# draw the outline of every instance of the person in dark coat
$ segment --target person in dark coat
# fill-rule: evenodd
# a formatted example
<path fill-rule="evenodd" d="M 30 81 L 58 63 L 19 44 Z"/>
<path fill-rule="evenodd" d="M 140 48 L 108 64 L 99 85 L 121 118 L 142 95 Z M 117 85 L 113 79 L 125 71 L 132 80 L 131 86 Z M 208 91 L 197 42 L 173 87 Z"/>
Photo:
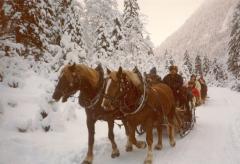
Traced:
<path fill-rule="evenodd" d="M 169 86 L 172 90 L 175 98 L 176 103 L 178 104 L 179 102 L 179 98 L 180 90 L 183 85 L 183 80 L 182 76 L 178 74 L 178 70 L 177 66 L 170 66 L 169 69 L 170 73 L 163 78 L 163 82 Z"/>
<path fill-rule="evenodd" d="M 158 73 L 157 72 L 156 67 L 154 67 L 150 70 L 149 74 L 146 75 L 146 79 L 149 84 L 156 84 L 162 82 L 162 80 L 160 76 L 156 74 Z"/>

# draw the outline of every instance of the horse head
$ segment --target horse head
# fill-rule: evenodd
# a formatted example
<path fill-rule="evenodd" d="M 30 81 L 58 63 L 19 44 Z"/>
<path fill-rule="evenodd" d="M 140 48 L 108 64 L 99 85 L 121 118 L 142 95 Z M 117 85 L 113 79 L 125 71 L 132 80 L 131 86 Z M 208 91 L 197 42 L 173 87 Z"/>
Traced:
<path fill-rule="evenodd" d="M 136 93 L 138 92 L 138 86 L 141 85 L 141 82 L 136 73 L 135 73 L 131 71 L 123 71 L 121 67 L 120 67 L 118 71 L 110 72 L 112 71 L 108 70 L 107 84 L 105 90 L 104 97 L 102 103 L 102 107 L 106 110 L 114 110 L 117 108 L 121 107 L 121 106 L 123 102 L 126 103 L 126 99 L 128 99 L 128 100 L 136 97 Z M 134 96 L 130 96 L 133 95 L 134 95 Z"/>
<path fill-rule="evenodd" d="M 74 65 L 68 65 L 63 68 L 60 74 L 57 85 L 56 86 L 53 94 L 52 97 L 54 100 L 59 101 L 62 97 L 62 102 L 66 102 L 68 98 L 76 92 L 78 88 L 78 84 L 79 82 L 77 78 L 77 76 L 75 70 L 76 64 L 72 64 Z"/>
<path fill-rule="evenodd" d="M 100 79 L 101 78 L 99 73 L 97 72 L 98 68 L 101 72 L 101 66 L 97 67 L 97 70 L 95 70 L 81 64 L 75 64 L 71 65 L 66 65 L 62 70 L 60 74 L 59 79 L 52 97 L 54 100 L 59 101 L 62 97 L 62 102 L 66 102 L 69 97 L 74 94 L 79 90 L 81 91 L 86 90 L 91 90 L 92 88 L 96 88 L 98 87 L 98 83 Z"/>

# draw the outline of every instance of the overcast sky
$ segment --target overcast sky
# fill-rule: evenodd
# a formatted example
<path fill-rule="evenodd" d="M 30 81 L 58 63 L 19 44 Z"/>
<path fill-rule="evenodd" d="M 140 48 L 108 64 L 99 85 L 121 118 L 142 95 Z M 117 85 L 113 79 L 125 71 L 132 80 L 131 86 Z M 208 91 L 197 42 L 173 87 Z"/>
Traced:
<path fill-rule="evenodd" d="M 192 13 L 201 5 L 204 0 L 138 0 L 139 5 L 142 13 L 147 16 L 146 27 L 147 30 L 150 34 L 152 40 L 155 46 L 157 46 L 181 26 Z"/>

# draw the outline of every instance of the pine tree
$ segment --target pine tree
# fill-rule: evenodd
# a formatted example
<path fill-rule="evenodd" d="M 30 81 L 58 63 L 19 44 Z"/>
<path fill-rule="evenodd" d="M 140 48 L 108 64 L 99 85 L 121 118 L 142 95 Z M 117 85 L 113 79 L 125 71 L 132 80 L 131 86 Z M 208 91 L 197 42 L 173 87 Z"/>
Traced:
<path fill-rule="evenodd" d="M 143 39 L 142 34 L 143 26 L 140 20 L 139 15 L 140 10 L 139 6 L 137 2 L 137 0 L 124 0 L 124 12 L 123 17 L 124 29 L 124 33 L 125 37 L 129 43 L 134 44 L 132 45 L 137 46 L 136 42 L 134 42 L 138 39 L 140 39 L 141 42 Z"/>
<path fill-rule="evenodd" d="M 193 67 L 192 69 L 193 66 L 192 65 L 188 51 L 186 50 L 184 54 L 184 61 L 183 65 L 185 68 L 184 72 L 189 75 L 193 73 Z"/>
<path fill-rule="evenodd" d="M 95 55 L 98 59 L 102 59 L 102 61 L 106 60 L 112 56 L 112 52 L 113 50 L 110 39 L 109 38 L 108 34 L 106 30 L 106 26 L 107 25 L 104 24 L 100 25 L 96 31 L 97 35 L 96 41 L 95 41 L 94 45 L 94 49 Z"/>
<path fill-rule="evenodd" d="M 144 60 L 143 62 L 142 58 L 146 58 L 151 47 L 143 36 L 143 25 L 140 19 L 139 15 L 140 9 L 137 0 L 125 0 L 124 3 L 123 25 L 123 28 L 125 53 L 131 56 L 129 60 L 130 60 L 133 64 L 138 66 L 140 70 L 143 69 L 144 65 Z"/>
<path fill-rule="evenodd" d="M 113 45 L 115 50 L 120 50 L 122 49 L 121 42 L 124 36 L 123 35 L 122 30 L 122 26 L 120 21 L 119 18 L 115 18 L 114 20 L 114 24 L 111 36 L 111 40 L 112 44 Z"/>
<path fill-rule="evenodd" d="M 211 79 L 211 80 L 213 84 L 215 80 L 216 83 L 213 85 L 222 86 L 224 85 L 226 80 L 227 80 L 227 76 L 223 68 L 224 68 L 223 65 L 222 63 L 221 65 L 220 61 L 219 63 L 215 57 L 214 59 L 211 66 L 210 73 L 213 78 L 214 76 L 214 79 Z"/>
<path fill-rule="evenodd" d="M 18 51 L 19 55 L 23 55 L 26 56 L 30 54 L 36 56 L 40 54 L 43 46 L 41 39 L 38 34 L 39 30 L 40 30 L 38 24 L 39 23 L 38 18 L 37 6 L 38 2 L 32 1 L 19 1 L 15 0 L 11 2 L 9 2 L 5 1 L 5 4 L 8 4 L 8 7 L 11 8 L 7 13 L 10 12 L 12 17 L 10 17 L 9 23 L 7 23 L 12 25 L 12 30 L 10 31 L 15 37 L 13 38 L 15 43 L 19 43 L 23 44 L 25 48 L 24 52 L 19 52 Z"/>
<path fill-rule="evenodd" d="M 195 59 L 195 74 L 202 74 L 202 60 L 200 56 L 201 55 L 197 55 Z"/>
<path fill-rule="evenodd" d="M 172 55 L 169 54 L 167 49 L 164 54 L 165 62 L 165 72 L 168 72 L 170 66 L 175 65 L 175 61 L 172 56 Z"/>
<path fill-rule="evenodd" d="M 59 31 L 60 25 L 59 27 L 57 16 L 59 13 L 55 10 L 59 7 L 57 2 L 59 2 L 58 0 L 52 1 L 42 0 L 44 1 L 21 1 L 15 0 L 11 1 L 5 1 L 4 4 L 7 5 L 8 10 L 4 10 L 6 16 L 7 14 L 9 18 L 7 23 L 11 29 L 4 33 L 13 36 L 11 41 L 19 45 L 17 46 L 14 45 L 8 49 L 12 51 L 21 45 L 21 47 L 17 49 L 15 53 L 19 55 L 26 56 L 34 56 L 35 60 L 39 60 L 43 57 L 44 51 L 48 51 L 49 44 L 54 44 L 59 43 Z M 5 49 L 7 47 L 5 44 Z"/>
<path fill-rule="evenodd" d="M 233 74 L 235 78 L 239 78 L 240 76 L 240 4 L 239 2 L 235 11 L 232 23 L 233 24 L 231 34 L 231 38 L 229 44 L 228 63 L 227 61 L 228 66 L 228 70 Z"/>
<path fill-rule="evenodd" d="M 203 60 L 202 71 L 204 76 L 207 76 L 208 72 L 209 74 L 210 69 L 210 65 L 211 63 L 207 56 L 204 56 Z"/>
<path fill-rule="evenodd" d="M 63 33 L 65 41 L 63 39 L 62 42 L 62 46 L 64 46 L 65 50 L 64 55 L 65 55 L 67 59 L 68 57 L 67 62 L 83 63 L 86 60 L 87 50 L 86 44 L 84 40 L 83 33 L 81 18 L 81 11 L 82 9 L 79 3 L 76 3 L 72 0 L 68 2 L 68 5 L 66 9 L 66 16 L 65 14 L 63 18 L 64 20 L 63 29 Z M 64 43 L 67 42 L 69 43 Z"/>
<path fill-rule="evenodd" d="M 111 20 L 120 16 L 120 13 L 117 8 L 118 6 L 117 1 L 115 0 L 84 0 L 85 7 L 84 10 L 85 10 L 84 15 L 85 13 L 84 20 L 85 28 L 86 30 L 84 31 L 87 38 L 87 47 L 91 50 L 92 50 L 94 46 L 94 42 L 97 36 L 96 31 L 96 29 L 102 25 L 103 24 L 105 24 L 106 31 L 110 32 L 111 30 L 112 32 L 112 27 L 114 26 L 114 22 L 112 21 Z"/>
<path fill-rule="evenodd" d="M 13 17 L 15 14 L 14 10 L 12 8 L 14 1 L 8 1 L 4 0 L 0 2 L 0 41 L 3 41 L 10 38 L 13 38 L 14 30 L 14 25 L 16 25 L 16 19 L 13 19 Z M 7 8 L 10 8 L 8 11 Z"/>

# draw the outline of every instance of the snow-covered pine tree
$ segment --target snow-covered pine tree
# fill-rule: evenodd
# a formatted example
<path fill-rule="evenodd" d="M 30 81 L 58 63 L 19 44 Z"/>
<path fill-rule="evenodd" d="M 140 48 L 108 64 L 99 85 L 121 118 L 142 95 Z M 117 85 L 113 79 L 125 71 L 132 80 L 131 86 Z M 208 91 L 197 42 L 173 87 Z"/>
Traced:
<path fill-rule="evenodd" d="M 232 22 L 232 26 L 231 37 L 229 44 L 229 49 L 227 65 L 228 63 L 228 69 L 233 75 L 236 79 L 240 78 L 240 3 L 238 3 L 237 7 L 236 7 Z"/>
<path fill-rule="evenodd" d="M 207 56 L 204 56 L 202 66 L 202 71 L 204 76 L 208 76 L 206 75 L 208 74 L 210 70 L 210 66 L 211 62 Z"/>
<path fill-rule="evenodd" d="M 116 0 L 84 0 L 84 7 L 85 5 L 84 12 L 84 22 L 83 26 L 85 27 L 84 34 L 86 38 L 86 42 L 89 52 L 89 54 L 94 54 L 94 52 L 92 52 L 94 45 L 95 47 L 94 43 L 97 37 L 96 29 L 102 25 L 103 24 L 105 24 L 106 31 L 111 32 L 114 25 L 114 21 L 112 21 L 113 19 L 118 17 L 120 16 L 120 12 L 118 10 L 118 5 Z"/>
<path fill-rule="evenodd" d="M 166 50 L 164 54 L 165 64 L 165 73 L 167 73 L 169 69 L 170 66 L 175 65 L 175 61 L 172 56 L 172 55 L 168 53 L 168 50 Z"/>
<path fill-rule="evenodd" d="M 124 36 L 123 35 L 122 30 L 122 26 L 120 21 L 119 18 L 116 18 L 112 21 L 114 21 L 114 24 L 113 29 L 111 35 L 111 40 L 112 44 L 114 47 L 115 51 L 118 50 L 122 50 L 123 46 L 122 48 L 121 42 Z"/>
<path fill-rule="evenodd" d="M 64 23 L 63 26 L 63 34 L 61 42 L 61 47 L 63 47 L 63 56 L 66 61 L 64 62 L 69 63 L 74 63 L 72 62 L 78 63 L 84 63 L 87 57 L 87 49 L 85 41 L 83 36 L 83 32 L 81 19 L 82 15 L 81 11 L 83 10 L 79 3 L 75 1 L 71 0 L 70 0 L 66 9 L 66 13 L 62 18 Z"/>
<path fill-rule="evenodd" d="M 198 74 L 202 74 L 202 60 L 200 56 L 201 55 L 197 55 L 195 59 L 195 72 L 194 70 L 195 74 L 200 75 Z"/>
<path fill-rule="evenodd" d="M 186 50 L 184 54 L 184 60 L 183 58 L 184 62 L 183 65 L 185 69 L 184 72 L 185 74 L 189 75 L 193 73 L 193 68 L 189 54 L 187 50 Z"/>
<path fill-rule="evenodd" d="M 139 15 L 140 9 L 137 0 L 124 0 L 124 5 L 123 24 L 124 44 L 125 53 L 128 54 L 129 61 L 131 62 L 130 65 L 137 65 L 141 71 L 145 67 L 143 59 L 145 59 L 148 57 L 148 53 L 152 47 L 151 47 L 143 36 L 143 25 L 140 19 L 140 13 Z"/>
<path fill-rule="evenodd" d="M 33 1 L 20 1 L 16 0 L 10 1 L 5 0 L 3 6 L 5 14 L 10 18 L 7 23 L 11 28 L 4 34 L 10 34 L 11 41 L 15 44 L 11 44 L 4 42 L 8 44 L 7 46 L 1 46 L 5 49 L 9 49 L 14 52 L 14 49 L 17 49 L 16 54 L 23 56 L 34 56 L 35 60 L 43 60 L 47 62 L 44 56 L 44 52 L 49 50 L 49 44 L 55 44 L 60 45 L 60 31 L 61 25 L 60 27 L 58 16 L 60 12 L 57 10 L 61 4 L 61 0 L 54 0 L 50 1 L 46 0 L 40 1 L 35 0 Z M 8 48 L 10 44 L 12 47 Z"/>
<path fill-rule="evenodd" d="M 106 24 L 104 23 L 102 23 L 97 29 L 96 31 L 97 37 L 94 43 L 94 56 L 93 61 L 93 62 L 97 61 L 96 60 L 101 62 L 107 65 L 108 65 L 112 57 L 113 53 L 113 46 L 111 44 L 110 36 L 109 36 L 107 31 L 106 30 Z M 98 58 L 96 59 L 94 59 L 94 58 Z M 91 63 L 94 64 L 96 64 L 95 63 Z M 111 64 L 113 64 L 112 62 Z"/>
<path fill-rule="evenodd" d="M 212 78 L 208 80 L 210 81 L 209 82 L 213 84 L 215 86 L 224 86 L 227 79 L 227 75 L 223 68 L 224 68 L 223 65 L 222 63 L 221 65 L 220 61 L 219 63 L 215 57 L 211 65 L 211 68 L 209 74 L 210 74 Z"/>
<path fill-rule="evenodd" d="M 149 35 L 148 34 L 144 40 L 147 46 L 150 46 L 145 48 L 147 49 L 144 51 L 146 51 L 146 53 L 144 57 L 146 57 L 145 62 L 143 61 L 144 64 L 143 69 L 145 71 L 152 68 L 152 67 L 156 67 L 157 69 L 157 71 L 159 71 L 161 66 L 164 65 L 157 60 L 158 59 L 160 59 L 156 57 L 153 50 L 154 45 Z M 148 50 L 147 52 L 146 50 Z"/>
<path fill-rule="evenodd" d="M 141 35 L 142 35 L 142 29 L 143 27 L 141 22 L 139 18 L 139 13 L 140 9 L 138 4 L 137 1 L 138 0 L 124 0 L 124 13 L 123 18 L 124 24 L 124 28 L 128 28 L 127 29 L 125 34 L 127 35 L 131 35 L 131 32 L 137 33 Z"/>
<path fill-rule="evenodd" d="M 4 0 L 2 5 L 3 11 L 2 9 L 3 14 L 1 15 L 4 15 L 2 23 L 4 23 L 4 25 L 10 25 L 11 28 L 7 28 L 3 31 L 5 35 L 10 34 L 12 43 L 13 41 L 14 45 L 11 45 L 7 42 L 3 43 L 3 47 L 2 45 L 1 48 L 5 49 L 7 55 L 10 51 L 14 51 L 19 55 L 25 56 L 29 55 L 33 55 L 37 58 L 38 55 L 41 54 L 43 44 L 42 43 L 41 39 L 38 34 L 39 29 L 38 22 L 37 6 L 37 2 L 33 1 L 19 1 L 15 0 L 11 1 Z M 20 47 L 16 48 L 16 44 L 16 43 L 20 43 L 21 44 L 25 46 L 20 48 Z M 9 18 L 8 20 L 4 19 L 8 17 Z"/>

